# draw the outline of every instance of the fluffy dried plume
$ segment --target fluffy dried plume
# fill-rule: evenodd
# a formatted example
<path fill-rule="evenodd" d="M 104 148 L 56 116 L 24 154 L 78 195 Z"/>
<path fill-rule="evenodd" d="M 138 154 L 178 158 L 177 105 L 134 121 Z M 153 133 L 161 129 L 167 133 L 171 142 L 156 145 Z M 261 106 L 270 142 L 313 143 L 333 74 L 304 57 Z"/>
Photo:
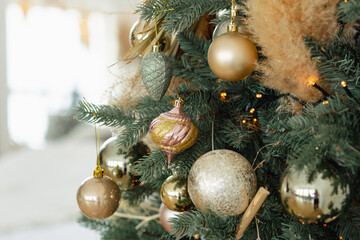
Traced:
<path fill-rule="evenodd" d="M 302 100 L 309 102 L 317 102 L 322 95 L 317 89 L 309 86 L 309 78 L 315 79 L 319 79 L 319 74 L 316 68 L 316 62 L 311 59 L 311 55 L 304 43 L 304 37 L 311 36 L 320 41 L 325 41 L 335 36 L 338 30 L 338 26 L 336 12 L 339 0 L 265 0 L 248 0 L 246 4 L 247 25 L 254 41 L 262 48 L 262 53 L 268 58 L 258 65 L 258 70 L 262 72 L 263 76 L 260 81 L 265 85 L 284 93 L 290 93 Z"/>

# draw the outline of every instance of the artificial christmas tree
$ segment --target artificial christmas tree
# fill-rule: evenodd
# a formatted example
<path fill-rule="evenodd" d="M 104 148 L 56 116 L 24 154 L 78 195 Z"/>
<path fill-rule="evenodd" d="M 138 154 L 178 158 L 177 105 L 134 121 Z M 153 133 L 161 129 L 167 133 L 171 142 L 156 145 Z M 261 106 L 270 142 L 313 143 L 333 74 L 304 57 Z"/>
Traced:
<path fill-rule="evenodd" d="M 119 105 L 81 105 L 76 110 L 76 118 L 82 121 L 101 124 L 120 129 L 117 141 L 119 150 L 126 151 L 145 137 L 152 121 L 162 113 L 172 109 L 171 102 L 180 97 L 185 103 L 182 108 L 183 112 L 191 118 L 198 131 L 197 141 L 190 147 L 174 156 L 169 169 L 166 154 L 159 149 L 154 149 L 148 154 L 132 163 L 130 173 L 140 176 L 141 185 L 121 191 L 123 206 L 110 218 L 103 220 L 91 220 L 83 216 L 80 223 L 99 231 L 103 239 L 238 239 L 350 239 L 360 239 L 359 175 L 360 157 L 360 47 L 359 30 L 360 0 L 310 0 L 298 1 L 294 0 L 262 1 L 258 0 L 236 1 L 241 7 L 239 14 L 248 38 L 255 43 L 259 55 L 254 72 L 243 80 L 234 82 L 221 80 L 209 68 L 207 56 L 216 19 L 215 14 L 235 4 L 229 0 L 146 0 L 139 7 L 142 19 L 150 22 L 155 21 L 159 29 L 169 35 L 176 34 L 179 51 L 173 48 L 173 77 L 180 79 L 180 85 L 171 88 L 172 92 L 157 102 L 148 96 L 139 96 L 130 107 Z M 196 160 L 208 152 L 221 149 L 231 150 L 243 156 L 254 169 L 257 185 L 264 194 L 254 198 L 247 211 L 221 216 L 212 213 L 210 204 L 178 214 L 168 220 L 172 223 L 169 234 L 156 219 L 161 202 L 159 194 L 161 186 L 172 173 L 187 176 Z M 280 180 L 288 165 L 300 172 L 306 169 L 306 175 L 295 184 Z M 216 186 L 228 191 L 234 184 L 221 182 L 228 174 L 222 166 L 216 176 L 221 185 Z M 237 181 L 253 178 L 253 173 L 247 174 L 240 172 L 233 177 Z M 317 185 L 319 179 L 328 179 L 326 188 Z M 280 192 L 287 193 L 291 202 L 282 201 Z M 255 214 L 251 209 L 260 209 L 245 231 L 244 227 Z M 312 217 L 312 221 L 304 221 L 303 210 Z M 251 198 L 246 200 L 247 206 L 256 190 L 245 194 Z M 339 203 L 331 201 L 339 195 L 344 195 Z M 326 212 L 315 216 L 325 204 Z M 222 164 L 220 160 L 210 168 L 216 171 L 216 164 Z M 337 218 L 327 221 L 334 213 Z M 130 52 L 135 55 L 136 44 Z M 289 213 L 289 203 L 294 211 Z"/>

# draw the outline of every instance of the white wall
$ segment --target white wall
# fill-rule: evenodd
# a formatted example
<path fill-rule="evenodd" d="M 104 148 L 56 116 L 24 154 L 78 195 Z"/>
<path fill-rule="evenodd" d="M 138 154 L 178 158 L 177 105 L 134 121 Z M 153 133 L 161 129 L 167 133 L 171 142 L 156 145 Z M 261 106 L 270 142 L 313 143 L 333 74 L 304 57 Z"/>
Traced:
<path fill-rule="evenodd" d="M 5 8 L 8 0 L 0 0 L 0 155 L 4 153 L 9 147 L 9 139 L 7 125 L 7 93 L 6 76 L 7 78 L 6 69 L 6 52 L 5 29 Z"/>

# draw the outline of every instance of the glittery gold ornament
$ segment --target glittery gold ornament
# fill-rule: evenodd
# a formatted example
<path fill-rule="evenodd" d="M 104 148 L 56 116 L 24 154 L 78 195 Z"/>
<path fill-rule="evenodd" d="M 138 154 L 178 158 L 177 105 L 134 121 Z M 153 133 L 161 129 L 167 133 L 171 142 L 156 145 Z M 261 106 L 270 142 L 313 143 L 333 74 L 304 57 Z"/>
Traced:
<path fill-rule="evenodd" d="M 164 229 L 168 232 L 170 232 L 174 229 L 171 227 L 171 223 L 169 222 L 170 218 L 173 218 L 182 213 L 174 211 L 173 211 L 169 209 L 162 203 L 159 210 L 160 217 L 160 223 Z"/>
<path fill-rule="evenodd" d="M 214 215 L 220 217 L 232 216 L 241 214 L 247 207 L 255 193 L 256 189 L 256 177 L 253 169 L 247 159 L 238 153 L 230 150 L 222 149 L 208 152 L 195 161 L 188 175 L 188 191 L 191 199 L 195 206 L 201 211 L 206 214 Z"/>
<path fill-rule="evenodd" d="M 323 172 L 317 172 L 315 178 L 310 182 L 308 181 L 310 172 L 306 166 L 301 170 L 296 169 L 294 166 L 290 166 L 284 173 L 281 180 L 280 190 L 282 202 L 288 213 L 306 223 L 323 222 L 327 223 L 332 221 L 338 217 L 344 210 L 350 199 L 350 192 L 349 185 L 343 186 L 338 185 L 334 189 L 334 183 L 339 180 L 340 176 L 336 175 L 332 175 L 331 177 L 324 177 Z"/>
<path fill-rule="evenodd" d="M 101 177 L 91 177 L 84 180 L 77 193 L 77 200 L 80 210 L 88 217 L 94 219 L 102 219 L 106 218 L 110 216 L 118 209 L 120 198 L 120 190 L 117 184 L 109 178 L 105 176 Z"/>
<path fill-rule="evenodd" d="M 190 199 L 187 189 L 187 180 L 185 176 L 178 175 L 176 176 L 171 176 L 166 179 L 163 184 L 160 191 L 161 200 L 170 210 L 180 212 L 186 211 L 191 209 L 194 207 L 191 200 Z"/>
<path fill-rule="evenodd" d="M 159 148 L 167 155 L 168 160 L 168 164 L 170 164 L 173 156 L 189 148 L 196 142 L 198 134 L 198 130 L 194 123 L 192 122 L 191 118 L 184 113 L 181 108 L 181 101 L 176 99 L 174 108 L 170 111 L 162 114 L 151 122 L 149 132 L 153 141 L 158 144 Z"/>
<path fill-rule="evenodd" d="M 170 84 L 172 76 L 173 66 L 171 59 L 167 55 L 162 52 L 159 52 L 159 46 L 155 45 L 153 51 L 147 55 L 142 59 L 140 69 L 141 73 L 141 77 L 144 85 L 149 94 L 155 101 L 159 101 L 163 97 L 167 90 Z"/>
<path fill-rule="evenodd" d="M 238 32 L 238 26 L 236 23 L 237 12 L 235 4 L 233 5 L 231 11 L 231 22 L 228 28 L 228 32 L 221 35 L 215 39 L 214 39 L 209 48 L 207 56 L 209 67 L 216 76 L 227 81 L 238 81 L 248 77 L 253 72 L 258 57 L 255 45 L 245 36 Z"/>

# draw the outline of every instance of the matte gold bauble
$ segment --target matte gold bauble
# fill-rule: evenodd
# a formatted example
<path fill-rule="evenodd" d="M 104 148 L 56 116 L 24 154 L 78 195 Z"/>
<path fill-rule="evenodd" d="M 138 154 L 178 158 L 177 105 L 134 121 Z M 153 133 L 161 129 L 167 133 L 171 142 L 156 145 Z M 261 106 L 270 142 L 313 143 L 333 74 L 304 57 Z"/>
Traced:
<path fill-rule="evenodd" d="M 170 210 L 180 212 L 186 211 L 191 209 L 194 207 L 191 200 L 190 199 L 187 189 L 187 180 L 185 176 L 177 175 L 179 176 L 171 176 L 166 179 L 163 184 L 160 191 L 161 200 Z"/>
<path fill-rule="evenodd" d="M 126 184 L 130 181 L 130 177 L 128 173 L 129 169 L 129 162 L 126 158 L 124 154 L 119 153 L 116 141 L 118 137 L 111 137 L 105 141 L 101 147 L 100 152 L 100 164 L 104 171 L 104 174 L 109 177 L 114 181 L 121 187 L 125 187 Z"/>
<path fill-rule="evenodd" d="M 301 171 L 292 166 L 290 166 L 284 173 L 281 180 L 280 190 L 282 202 L 288 213 L 306 223 L 323 222 L 327 223 L 332 221 L 338 217 L 344 210 L 350 199 L 350 194 L 349 185 L 343 186 L 338 185 L 335 189 L 333 184 L 341 177 L 337 175 L 333 175 L 330 177 L 324 177 L 323 173 L 317 172 L 313 181 L 309 182 L 309 172 L 307 167 L 304 167 Z"/>
<path fill-rule="evenodd" d="M 238 81 L 243 79 L 249 76 L 253 72 L 258 57 L 256 48 L 254 44 L 248 39 L 243 35 L 237 32 L 227 32 L 216 38 L 211 44 L 209 48 L 207 57 L 208 59 L 209 66 L 214 74 L 218 77 L 224 80 L 229 81 Z"/>
<path fill-rule="evenodd" d="M 171 227 L 171 223 L 169 222 L 170 218 L 174 218 L 177 215 L 182 214 L 179 212 L 173 211 L 169 209 L 162 203 L 159 210 L 160 218 L 160 223 L 164 229 L 168 232 L 170 232 L 174 229 Z"/>
<path fill-rule="evenodd" d="M 230 150 L 223 149 L 208 152 L 195 161 L 188 175 L 188 191 L 191 199 L 195 206 L 201 211 L 206 214 L 214 215 L 220 217 L 239 215 L 246 209 L 255 193 L 256 189 L 256 177 L 253 169 L 247 159 L 238 153 Z"/>
<path fill-rule="evenodd" d="M 109 178 L 105 176 L 101 177 L 91 177 L 84 180 L 77 193 L 77 200 L 79 207 L 83 214 L 92 219 L 102 219 L 106 218 L 110 216 L 118 209 L 120 198 L 120 190 L 117 184 Z"/>

